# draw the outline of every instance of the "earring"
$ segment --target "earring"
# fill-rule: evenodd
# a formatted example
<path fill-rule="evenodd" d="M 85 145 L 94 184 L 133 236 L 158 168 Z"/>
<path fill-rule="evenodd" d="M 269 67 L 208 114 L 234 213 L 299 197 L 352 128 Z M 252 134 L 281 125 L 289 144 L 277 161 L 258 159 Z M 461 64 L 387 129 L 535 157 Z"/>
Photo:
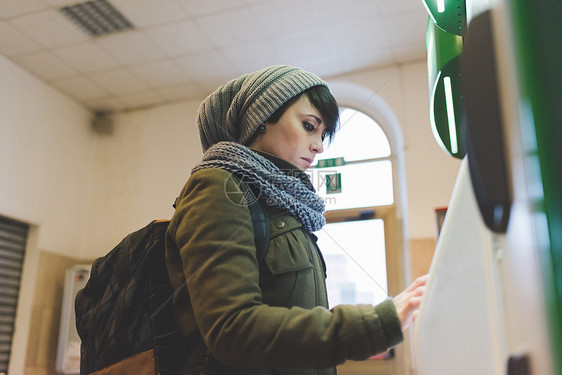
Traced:
<path fill-rule="evenodd" d="M 261 125 L 257 128 L 258 133 L 259 132 L 260 133 L 264 133 L 266 132 L 266 128 L 264 124 L 263 124 Z"/>

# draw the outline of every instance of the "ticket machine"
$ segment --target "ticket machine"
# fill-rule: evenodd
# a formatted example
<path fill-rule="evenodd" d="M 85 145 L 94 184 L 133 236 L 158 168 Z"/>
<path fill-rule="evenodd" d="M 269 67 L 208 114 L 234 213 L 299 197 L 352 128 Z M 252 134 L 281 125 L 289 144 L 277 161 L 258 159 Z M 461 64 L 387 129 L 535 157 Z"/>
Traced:
<path fill-rule="evenodd" d="M 425 0 L 429 16 L 427 40 L 432 129 L 438 142 L 447 153 L 463 160 L 430 268 L 427 290 L 414 329 L 414 358 L 419 375 L 463 374 L 518 375 L 547 375 L 562 374 L 562 25 L 562 2 L 546 0 L 473 1 Z"/>

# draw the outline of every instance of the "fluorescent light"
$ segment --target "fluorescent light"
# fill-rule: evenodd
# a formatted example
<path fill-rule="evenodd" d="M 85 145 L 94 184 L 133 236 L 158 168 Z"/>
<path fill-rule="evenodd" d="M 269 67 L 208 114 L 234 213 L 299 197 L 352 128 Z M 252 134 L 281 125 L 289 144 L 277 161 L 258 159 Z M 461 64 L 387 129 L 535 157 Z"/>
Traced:
<path fill-rule="evenodd" d="M 439 13 L 443 13 L 445 10 L 445 0 L 437 0 L 437 9 Z"/>
<path fill-rule="evenodd" d="M 446 104 L 447 113 L 449 129 L 450 140 L 451 146 L 451 153 L 454 154 L 458 153 L 458 147 L 456 131 L 455 113 L 454 111 L 452 89 L 451 78 L 447 76 L 444 79 L 444 84 Z"/>
<path fill-rule="evenodd" d="M 92 37 L 110 34 L 133 28 L 133 25 L 110 3 L 106 0 L 93 0 L 64 7 L 58 10 Z"/>

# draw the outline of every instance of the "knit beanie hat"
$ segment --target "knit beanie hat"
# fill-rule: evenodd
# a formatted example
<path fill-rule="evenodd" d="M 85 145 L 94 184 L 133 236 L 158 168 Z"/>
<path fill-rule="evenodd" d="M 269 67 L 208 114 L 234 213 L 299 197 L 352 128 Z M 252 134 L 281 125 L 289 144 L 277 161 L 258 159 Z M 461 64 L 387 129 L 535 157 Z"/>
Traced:
<path fill-rule="evenodd" d="M 258 127 L 262 124 L 278 109 L 287 101 L 312 87 L 321 85 L 328 87 L 326 83 L 316 75 L 295 67 L 283 65 L 277 65 L 251 73 L 230 81 L 219 88 L 205 99 L 200 107 L 197 120 L 203 151 L 215 144 L 222 141 L 231 141 L 246 145 L 250 142 Z"/>

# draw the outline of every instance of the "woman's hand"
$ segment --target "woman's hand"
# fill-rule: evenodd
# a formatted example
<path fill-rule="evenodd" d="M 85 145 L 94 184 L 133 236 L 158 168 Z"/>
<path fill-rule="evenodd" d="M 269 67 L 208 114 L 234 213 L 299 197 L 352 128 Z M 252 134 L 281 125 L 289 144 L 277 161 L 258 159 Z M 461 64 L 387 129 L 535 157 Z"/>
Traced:
<path fill-rule="evenodd" d="M 418 312 L 418 309 L 425 291 L 425 287 L 428 275 L 425 275 L 418 278 L 406 289 L 398 295 L 394 297 L 393 301 L 394 301 L 398 316 L 401 322 L 402 330 L 405 330 L 414 322 Z"/>

